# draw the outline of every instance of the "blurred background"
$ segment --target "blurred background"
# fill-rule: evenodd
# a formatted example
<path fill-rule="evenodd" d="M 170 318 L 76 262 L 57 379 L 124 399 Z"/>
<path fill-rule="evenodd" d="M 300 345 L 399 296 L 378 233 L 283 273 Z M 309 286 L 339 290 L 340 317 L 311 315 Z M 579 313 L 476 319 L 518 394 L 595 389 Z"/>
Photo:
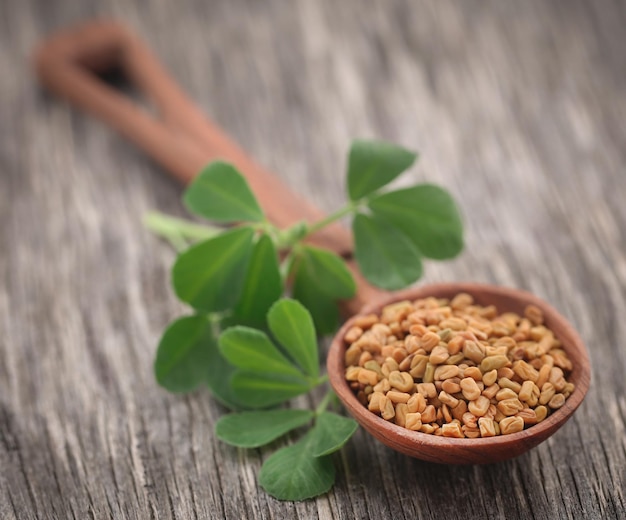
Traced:
<path fill-rule="evenodd" d="M 144 517 L 147 510 L 157 517 L 232 517 L 244 509 L 247 517 L 270 517 L 278 511 L 292 516 L 333 518 L 365 517 L 369 510 L 398 518 L 457 513 L 470 498 L 496 517 L 613 517 L 624 511 L 625 348 L 626 226 L 626 3 L 615 1 L 391 1 L 117 0 L 0 1 L 0 517 Z M 181 186 L 116 133 L 39 88 L 29 60 L 39 41 L 55 30 L 96 17 L 118 18 L 140 36 L 203 111 L 263 165 L 327 212 L 343 202 L 346 154 L 353 137 L 388 139 L 420 152 L 420 161 L 401 182 L 431 181 L 447 187 L 458 201 L 466 226 L 466 250 L 456 261 L 426 264 L 424 282 L 464 279 L 526 288 L 551 302 L 573 322 L 590 348 L 596 385 L 566 431 L 520 459 L 490 469 L 441 467 L 404 459 L 359 433 L 341 456 L 337 489 L 327 497 L 296 506 L 281 505 L 262 494 L 254 480 L 264 454 L 227 449 L 209 435 L 221 409 L 202 392 L 182 399 L 159 390 L 150 371 L 158 338 L 166 322 L 181 311 L 167 279 L 175 253 L 143 228 L 142 215 L 155 209 L 182 217 Z M 406 482 L 430 492 L 419 499 L 406 492 Z M 463 482 L 463 489 L 450 487 L 449 481 Z"/>

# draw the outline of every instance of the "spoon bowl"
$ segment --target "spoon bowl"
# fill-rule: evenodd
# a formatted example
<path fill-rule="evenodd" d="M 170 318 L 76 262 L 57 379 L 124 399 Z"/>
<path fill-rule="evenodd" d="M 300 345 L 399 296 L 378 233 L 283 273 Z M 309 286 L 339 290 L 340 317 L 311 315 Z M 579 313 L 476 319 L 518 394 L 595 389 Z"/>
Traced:
<path fill-rule="evenodd" d="M 361 312 L 347 321 L 332 340 L 327 360 L 327 369 L 332 387 L 349 412 L 365 430 L 387 446 L 404 454 L 423 460 L 447 464 L 484 464 L 497 462 L 518 456 L 539 444 L 553 434 L 568 420 L 584 399 L 590 385 L 590 362 L 585 346 L 577 333 L 561 314 L 541 299 L 527 292 L 515 289 L 489 285 L 469 283 L 445 283 L 447 284 L 428 285 L 399 292 L 363 308 Z M 379 314 L 384 306 L 398 301 L 419 299 L 431 296 L 450 299 L 460 292 L 471 294 L 478 305 L 495 305 L 499 313 L 514 312 L 522 315 L 526 305 L 535 305 L 543 311 L 545 325 L 553 331 L 572 362 L 573 369 L 567 379 L 575 384 L 575 388 L 562 407 L 554 412 L 541 422 L 517 433 L 484 438 L 468 439 L 449 438 L 409 430 L 387 421 L 370 411 L 359 402 L 345 379 L 345 355 L 346 345 L 343 338 L 358 316 L 374 313 Z"/>

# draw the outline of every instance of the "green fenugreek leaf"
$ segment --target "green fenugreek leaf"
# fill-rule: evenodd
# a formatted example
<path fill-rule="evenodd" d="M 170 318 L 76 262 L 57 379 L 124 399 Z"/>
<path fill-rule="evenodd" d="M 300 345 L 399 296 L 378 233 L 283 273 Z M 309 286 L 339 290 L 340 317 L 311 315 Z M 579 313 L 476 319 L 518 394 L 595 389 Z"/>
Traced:
<path fill-rule="evenodd" d="M 193 181 L 187 189 L 184 195 L 184 203 L 191 212 L 207 219 L 222 222 L 259 222 L 264 220 L 264 215 L 245 178 L 230 164 L 223 162 L 217 161 L 208 165 Z"/>
<path fill-rule="evenodd" d="M 347 183 L 348 181 L 348 192 L 351 200 L 356 201 L 372 193 L 392 181 L 413 164 L 416 158 L 416 154 L 396 145 L 382 141 L 360 140 L 355 140 L 352 144 L 349 157 Z"/>
<path fill-rule="evenodd" d="M 234 394 L 239 402 L 249 408 L 265 408 L 277 405 L 285 401 L 309 391 L 312 387 L 310 382 L 302 378 L 292 377 L 277 374 L 254 371 L 237 370 L 232 376 L 231 383 Z"/>
<path fill-rule="evenodd" d="M 319 288 L 323 292 L 333 299 L 344 299 L 351 298 L 356 293 L 356 285 L 354 280 L 343 259 L 334 253 L 327 250 L 306 245 L 302 247 L 302 257 L 299 269 L 305 269 L 309 279 L 315 283 Z"/>
<path fill-rule="evenodd" d="M 214 340 L 210 324 L 206 317 L 200 316 L 186 316 L 178 319 L 169 325 L 160 340 L 154 365 L 155 375 L 159 384 L 171 392 L 187 392 L 193 390 L 208 379 L 208 365 Z"/>
<path fill-rule="evenodd" d="M 355 240 L 355 256 L 359 267 L 364 276 L 373 284 L 388 290 L 395 290 L 408 286 L 419 278 L 422 273 L 422 266 L 419 252 L 414 244 L 410 241 L 408 237 L 394 227 L 378 217 L 357 214 L 353 221 L 353 229 Z"/>
<path fill-rule="evenodd" d="M 289 500 L 294 501 L 303 500 L 326 493 L 332 486 L 335 480 L 335 468 L 330 456 L 314 457 L 311 453 L 311 445 L 313 432 L 311 429 L 299 442 L 279 450 L 269 457 L 263 465 L 259 474 L 259 483 L 270 495 L 280 500 Z"/>
<path fill-rule="evenodd" d="M 216 434 L 219 439 L 231 445 L 244 448 L 252 448 L 265 445 L 280 437 L 290 431 L 309 422 L 314 416 L 314 412 L 310 410 L 290 409 L 282 410 L 250 411 L 230 414 L 220 418 L 216 425 Z"/>
<path fill-rule="evenodd" d="M 219 339 L 219 344 L 222 355 L 234 366 L 240 369 L 253 372 L 281 374 L 298 377 L 305 375 L 285 357 L 262 331 L 243 326 L 236 326 L 228 329 L 222 333 Z"/>
<path fill-rule="evenodd" d="M 293 277 L 292 293 L 293 297 L 305 306 L 310 313 L 314 322 L 315 329 L 319 335 L 326 335 L 336 332 L 339 322 L 339 309 L 336 300 L 320 290 L 320 288 L 314 279 L 311 278 L 307 269 L 298 266 Z"/>
<path fill-rule="evenodd" d="M 265 326 L 267 313 L 272 304 L 279 299 L 283 292 L 283 285 L 279 268 L 279 261 L 275 246 L 271 238 L 266 235 L 262 235 L 254 247 L 240 298 L 233 311 L 233 316 L 236 322 L 260 328 Z"/>
<path fill-rule="evenodd" d="M 310 376 L 315 378 L 319 377 L 319 364 L 318 349 L 314 325 L 310 314 L 304 306 L 295 300 L 289 299 L 281 299 L 271 307 L 267 317 L 269 328 L 276 339 L 283 347 L 289 356 Z"/>
<path fill-rule="evenodd" d="M 311 454 L 316 457 L 325 456 L 330 454 L 340 449 L 350 438 L 354 433 L 358 427 L 357 422 L 352 419 L 348 418 L 329 412 L 323 412 L 317 417 L 314 428 L 312 430 L 312 437 L 310 443 Z"/>
<path fill-rule="evenodd" d="M 178 297 L 195 308 L 209 312 L 217 312 L 231 309 L 237 301 L 241 293 L 252 249 L 254 231 L 247 227 L 240 227 L 226 232 L 216 237 L 194 245 L 178 257 L 173 267 L 172 274 L 174 288 Z"/>
<path fill-rule="evenodd" d="M 373 213 L 383 218 L 405 233 L 414 243 L 422 254 L 428 258 L 439 259 L 453 258 L 463 249 L 463 229 L 461 217 L 453 199 L 447 191 L 440 187 L 428 183 L 412 187 L 391 192 L 372 198 L 369 202 L 369 206 Z"/>

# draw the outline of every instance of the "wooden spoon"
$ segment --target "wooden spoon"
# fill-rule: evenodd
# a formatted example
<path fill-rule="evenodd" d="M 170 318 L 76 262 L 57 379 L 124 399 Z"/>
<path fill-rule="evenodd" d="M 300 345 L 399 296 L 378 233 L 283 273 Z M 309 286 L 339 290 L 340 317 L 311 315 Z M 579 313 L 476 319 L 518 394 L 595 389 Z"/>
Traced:
<path fill-rule="evenodd" d="M 35 65 L 40 80 L 52 91 L 106 122 L 138 146 L 176 178 L 187 184 L 210 161 L 221 158 L 234 164 L 247 179 L 270 221 L 277 226 L 286 227 L 300 220 L 315 221 L 323 217 L 323 213 L 301 197 L 293 193 L 278 179 L 257 164 L 219 128 L 205 117 L 176 84 L 145 45 L 125 27 L 114 21 L 94 21 L 58 33 L 41 43 L 35 54 Z M 575 365 L 570 378 L 577 386 L 564 406 L 541 423 L 517 434 L 483 439 L 449 439 L 409 431 L 383 420 L 370 412 L 357 401 L 344 378 L 344 334 L 355 318 L 348 320 L 333 340 L 327 362 L 331 385 L 352 415 L 373 435 L 387 445 L 406 454 L 427 460 L 448 463 L 487 463 L 518 455 L 542 441 L 559 428 L 582 402 L 590 382 L 590 362 L 581 340 L 565 319 L 546 303 L 527 293 L 493 286 L 455 283 L 423 287 L 393 294 L 382 291 L 369 285 L 359 272 L 352 258 L 352 239 L 348 230 L 336 223 L 311 236 L 311 242 L 331 250 L 344 257 L 357 282 L 357 296 L 341 305 L 347 317 L 358 312 L 367 304 L 363 312 L 377 312 L 392 301 L 430 296 L 450 297 L 460 292 L 469 292 L 480 304 L 496 304 L 500 311 L 522 311 L 526 304 L 533 303 L 543 310 L 548 322 Z M 97 75 L 112 69 L 121 70 L 155 107 L 157 114 L 152 115 L 102 81 Z"/>

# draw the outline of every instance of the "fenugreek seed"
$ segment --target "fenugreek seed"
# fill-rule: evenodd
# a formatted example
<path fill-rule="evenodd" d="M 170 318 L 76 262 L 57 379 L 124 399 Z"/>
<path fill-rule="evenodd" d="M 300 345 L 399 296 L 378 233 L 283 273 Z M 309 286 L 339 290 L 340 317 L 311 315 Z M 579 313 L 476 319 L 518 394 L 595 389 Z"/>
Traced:
<path fill-rule="evenodd" d="M 403 359 L 399 362 L 399 370 L 403 372 L 407 372 L 410 370 L 410 366 L 412 361 L 413 355 L 409 355 Z"/>
<path fill-rule="evenodd" d="M 497 370 L 498 378 L 498 379 L 503 378 L 511 379 L 515 374 L 511 368 L 509 367 L 502 367 Z"/>
<path fill-rule="evenodd" d="M 405 348 L 409 354 L 414 353 L 421 347 L 421 343 L 418 337 L 414 335 L 410 335 L 405 338 L 404 343 Z"/>
<path fill-rule="evenodd" d="M 346 350 L 345 357 L 345 365 L 349 367 L 352 366 L 357 365 L 362 351 L 358 346 L 352 345 Z"/>
<path fill-rule="evenodd" d="M 353 326 L 361 328 L 362 330 L 366 330 L 370 328 L 375 324 L 378 323 L 378 317 L 374 314 L 370 314 L 368 315 L 360 316 L 356 317 L 353 323 Z"/>
<path fill-rule="evenodd" d="M 422 379 L 425 373 L 428 362 L 428 358 L 424 356 L 419 356 L 420 358 L 413 368 L 411 368 L 409 372 L 411 376 L 415 379 Z"/>
<path fill-rule="evenodd" d="M 441 402 L 453 408 L 458 405 L 459 401 L 459 400 L 444 391 L 441 391 L 438 397 Z"/>
<path fill-rule="evenodd" d="M 538 325 L 540 326 L 533 326 L 530 330 L 530 339 L 536 342 L 540 341 L 547 332 L 547 328 L 542 325 Z"/>
<path fill-rule="evenodd" d="M 418 336 L 420 338 L 425 334 L 429 331 L 428 330 L 423 323 L 417 323 L 410 326 L 409 333 L 412 335 Z M 418 319 L 415 315 L 416 313 L 413 314 L 409 316 L 409 318 L 414 320 Z"/>
<path fill-rule="evenodd" d="M 567 382 L 563 390 L 565 392 L 567 392 L 571 394 L 574 390 L 575 388 L 575 384 L 570 382 Z"/>
<path fill-rule="evenodd" d="M 462 419 L 461 419 L 463 424 L 468 426 L 474 428 L 477 426 L 478 422 L 478 418 L 473 414 L 469 412 L 467 412 L 463 414 Z"/>
<path fill-rule="evenodd" d="M 444 363 L 450 356 L 446 347 L 441 346 L 437 346 L 432 349 L 429 359 L 429 363 L 436 365 Z"/>
<path fill-rule="evenodd" d="M 480 436 L 480 432 L 478 428 L 479 427 L 474 428 L 470 428 L 466 426 L 462 426 L 462 430 L 466 438 L 479 438 Z"/>
<path fill-rule="evenodd" d="M 510 361 L 506 355 L 493 355 L 495 356 L 490 356 L 483 359 L 480 364 L 480 368 L 483 373 L 485 373 L 494 369 L 498 369 L 503 367 L 510 363 Z"/>
<path fill-rule="evenodd" d="M 542 386 L 540 395 L 539 402 L 542 406 L 548 404 L 556 392 L 556 390 L 553 384 L 548 382 Z"/>
<path fill-rule="evenodd" d="M 498 370 L 494 369 L 492 370 L 487 372 L 483 375 L 482 376 L 482 380 L 484 383 L 486 387 L 488 387 L 494 384 L 497 380 L 497 371 Z"/>
<path fill-rule="evenodd" d="M 431 399 L 437 397 L 437 393 L 435 385 L 431 383 L 418 383 L 417 386 L 417 392 L 423 394 L 427 399 Z"/>
<path fill-rule="evenodd" d="M 517 394 L 512 390 L 508 388 L 503 388 L 505 389 L 501 389 L 496 393 L 495 397 L 497 401 L 502 401 L 506 399 L 516 399 L 518 398 L 518 394 Z"/>
<path fill-rule="evenodd" d="M 467 327 L 467 323 L 464 319 L 456 317 L 450 317 L 440 322 L 439 326 L 444 329 L 450 329 L 456 331 L 464 331 Z"/>
<path fill-rule="evenodd" d="M 428 424 L 423 424 L 421 428 L 418 430 L 421 432 L 429 434 L 434 434 L 436 427 L 432 425 Z"/>
<path fill-rule="evenodd" d="M 498 346 L 500 347 L 492 346 L 485 346 L 485 351 L 486 357 L 496 356 L 499 355 L 503 356 L 507 356 L 508 352 L 508 348 L 504 346 Z"/>
<path fill-rule="evenodd" d="M 516 414 L 524 408 L 523 404 L 516 398 L 512 398 L 510 399 L 506 399 L 498 402 L 497 409 L 501 412 L 506 416 L 512 416 Z"/>
<path fill-rule="evenodd" d="M 381 411 L 380 408 L 380 399 L 384 397 L 385 397 L 383 393 L 379 392 L 373 392 L 369 397 L 368 409 L 372 412 L 378 413 Z"/>
<path fill-rule="evenodd" d="M 358 376 L 358 382 L 364 384 L 372 385 L 372 386 L 377 384 L 379 380 L 378 374 L 374 371 L 366 369 L 360 369 Z"/>
<path fill-rule="evenodd" d="M 426 407 L 426 399 L 422 394 L 418 393 L 414 393 L 407 402 L 408 410 L 411 413 L 420 412 L 420 413 L 424 411 Z"/>
<path fill-rule="evenodd" d="M 459 310 L 464 310 L 469 306 L 473 304 L 473 297 L 466 293 L 459 293 L 451 300 L 450 305 L 452 309 Z"/>
<path fill-rule="evenodd" d="M 410 430 L 417 431 L 422 427 L 422 415 L 419 413 L 407 413 L 405 417 L 405 427 Z"/>
<path fill-rule="evenodd" d="M 537 418 L 536 414 L 534 410 L 530 408 L 525 408 L 517 413 L 516 416 L 523 419 L 525 425 L 532 425 L 537 423 Z"/>
<path fill-rule="evenodd" d="M 444 381 L 455 377 L 459 374 L 459 370 L 458 366 L 454 365 L 442 365 L 436 367 L 434 375 L 434 379 L 440 381 Z"/>
<path fill-rule="evenodd" d="M 398 426 L 405 427 L 406 423 L 406 417 L 408 410 L 407 404 L 401 403 L 395 405 L 395 422 Z"/>
<path fill-rule="evenodd" d="M 453 422 L 451 423 L 447 423 L 442 425 L 441 430 L 444 437 L 460 438 L 464 438 L 464 434 L 459 423 Z"/>
<path fill-rule="evenodd" d="M 431 362 L 427 363 L 425 371 L 423 376 L 422 379 L 424 383 L 431 383 L 434 379 L 435 364 L 434 366 Z"/>
<path fill-rule="evenodd" d="M 465 340 L 462 336 L 458 335 L 449 340 L 448 345 L 448 351 L 451 356 L 453 356 L 460 353 L 463 347 Z"/>
<path fill-rule="evenodd" d="M 394 371 L 390 373 L 388 378 L 391 386 L 401 392 L 408 392 L 412 390 L 414 386 L 414 381 L 410 374 L 406 372 Z"/>
<path fill-rule="evenodd" d="M 518 396 L 521 401 L 527 402 L 532 399 L 533 393 L 536 386 L 534 382 L 526 380 L 522 383 L 520 391 Z"/>
<path fill-rule="evenodd" d="M 540 308 L 534 305 L 529 305 L 525 308 L 524 315 L 533 325 L 543 325 L 543 313 Z"/>
<path fill-rule="evenodd" d="M 460 385 L 464 398 L 469 401 L 473 401 L 477 399 L 481 395 L 481 391 L 474 379 L 470 377 L 466 377 L 460 381 Z"/>
<path fill-rule="evenodd" d="M 453 418 L 450 412 L 450 407 L 446 404 L 444 403 L 441 408 L 442 415 L 443 419 L 444 422 L 448 423 L 453 421 Z"/>
<path fill-rule="evenodd" d="M 478 424 L 481 437 L 492 437 L 496 435 L 495 427 L 493 419 L 491 419 L 486 417 L 482 417 L 478 420 Z"/>
<path fill-rule="evenodd" d="M 371 370 L 376 372 L 379 376 L 382 376 L 381 366 L 380 365 L 377 361 L 373 360 L 369 360 L 363 365 L 365 369 Z"/>
<path fill-rule="evenodd" d="M 465 413 L 467 412 L 467 402 L 459 398 L 459 402 L 457 406 L 451 409 L 451 413 L 454 418 L 460 421 Z"/>
<path fill-rule="evenodd" d="M 557 393 L 552 397 L 548 403 L 548 406 L 552 409 L 557 409 L 561 407 L 562 407 L 565 402 L 565 396 L 561 393 Z"/>
<path fill-rule="evenodd" d="M 495 405 L 492 402 L 489 407 L 487 411 L 484 416 L 485 417 L 489 418 L 494 419 L 498 411 Z"/>
<path fill-rule="evenodd" d="M 452 335 L 452 329 L 448 328 L 444 328 L 444 329 L 437 332 L 438 335 L 441 341 L 447 342 L 451 337 Z"/>
<path fill-rule="evenodd" d="M 530 380 L 528 381 L 536 382 L 539 375 L 538 371 L 525 361 L 520 360 L 514 362 L 512 368 L 515 373 L 524 381 Z"/>
<path fill-rule="evenodd" d="M 373 359 L 372 353 L 368 351 L 364 351 L 359 358 L 358 362 L 359 366 L 364 367 L 365 364 Z"/>
<path fill-rule="evenodd" d="M 556 366 L 551 368 L 549 379 L 549 382 L 552 383 L 556 390 L 558 391 L 562 390 L 566 383 L 564 377 L 562 369 Z"/>
<path fill-rule="evenodd" d="M 480 417 L 484 416 L 488 409 L 491 403 L 489 399 L 481 395 L 474 400 L 470 401 L 468 407 L 468 411 L 475 415 L 475 416 Z"/>
<path fill-rule="evenodd" d="M 500 377 L 498 380 L 498 385 L 502 388 L 508 388 L 512 390 L 516 393 L 518 394 L 521 389 L 521 385 L 518 383 L 509 379 L 508 377 Z"/>
<path fill-rule="evenodd" d="M 454 355 L 451 355 L 445 362 L 445 364 L 450 365 L 458 365 L 464 358 L 464 354 L 461 352 Z"/>
<path fill-rule="evenodd" d="M 500 388 L 498 384 L 494 383 L 494 384 L 482 390 L 481 394 L 491 400 L 491 399 L 496 398 L 495 397 L 500 390 Z"/>
<path fill-rule="evenodd" d="M 348 343 L 352 343 L 359 339 L 363 333 L 363 329 L 359 327 L 355 326 L 352 326 L 346 333 L 344 337 L 344 340 Z"/>
<path fill-rule="evenodd" d="M 358 377 L 361 370 L 361 367 L 355 366 L 349 366 L 346 370 L 346 372 L 345 377 L 347 381 L 358 381 Z"/>
<path fill-rule="evenodd" d="M 395 408 L 391 400 L 385 396 L 379 399 L 379 405 L 380 409 L 381 417 L 386 420 L 392 420 L 395 416 Z"/>
<path fill-rule="evenodd" d="M 424 334 L 421 338 L 421 347 L 425 349 L 428 352 L 432 351 L 440 342 L 440 337 L 436 333 L 429 331 Z"/>
<path fill-rule="evenodd" d="M 388 392 L 391 388 L 388 379 L 385 378 L 380 381 L 373 387 L 375 392 L 376 391 L 384 393 Z"/>
<path fill-rule="evenodd" d="M 482 373 L 478 367 L 469 367 L 465 369 L 463 374 L 464 378 L 471 378 L 475 380 L 476 381 L 481 381 L 482 379 Z"/>
<path fill-rule="evenodd" d="M 423 423 L 431 423 L 435 421 L 436 419 L 436 415 L 437 413 L 435 408 L 433 405 L 429 405 L 425 407 L 425 408 L 421 413 L 421 419 Z"/>
<path fill-rule="evenodd" d="M 475 341 L 470 340 L 466 340 L 463 347 L 463 353 L 466 358 L 476 363 L 480 363 L 484 359 L 485 355 L 484 347 Z"/>
<path fill-rule="evenodd" d="M 550 351 L 552 356 L 554 360 L 554 364 L 563 370 L 571 371 L 573 367 L 571 362 L 564 351 L 559 349 L 554 349 Z"/>
<path fill-rule="evenodd" d="M 503 419 L 499 422 L 500 432 L 502 435 L 506 435 L 519 432 L 523 430 L 524 426 L 524 420 L 520 417 L 513 416 Z"/>
<path fill-rule="evenodd" d="M 548 414 L 548 410 L 546 406 L 540 405 L 542 406 L 539 406 L 534 409 L 536 417 L 537 417 L 537 422 L 541 422 L 542 421 L 546 418 Z"/>
<path fill-rule="evenodd" d="M 455 394 L 462 391 L 459 382 L 461 381 L 457 378 L 452 378 L 446 380 L 442 382 L 442 389 L 450 394 Z"/>
<path fill-rule="evenodd" d="M 383 366 L 387 366 L 390 372 L 396 371 L 400 370 L 397 362 L 393 357 L 389 356 L 390 357 L 386 357 Z"/>
<path fill-rule="evenodd" d="M 391 400 L 394 404 L 401 403 L 407 403 L 411 396 L 409 393 L 392 390 L 386 393 L 387 398 Z"/>

